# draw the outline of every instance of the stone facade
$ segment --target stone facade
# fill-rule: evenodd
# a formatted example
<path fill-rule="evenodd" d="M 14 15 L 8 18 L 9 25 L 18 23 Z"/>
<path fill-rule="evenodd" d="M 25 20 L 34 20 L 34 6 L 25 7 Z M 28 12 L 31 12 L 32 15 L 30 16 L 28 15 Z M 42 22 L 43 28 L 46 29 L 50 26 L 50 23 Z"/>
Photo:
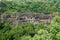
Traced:
<path fill-rule="evenodd" d="M 44 22 L 46 24 L 50 24 L 50 23 L 54 16 L 55 18 L 56 15 L 60 16 L 60 15 L 56 14 L 48 14 L 36 13 L 30 13 L 32 12 L 28 13 L 30 12 L 25 12 L 25 13 L 13 14 L 0 14 L 0 20 L 4 23 L 8 22 L 9 23 L 14 26 L 17 26 L 29 23 L 38 24 L 41 22 Z"/>

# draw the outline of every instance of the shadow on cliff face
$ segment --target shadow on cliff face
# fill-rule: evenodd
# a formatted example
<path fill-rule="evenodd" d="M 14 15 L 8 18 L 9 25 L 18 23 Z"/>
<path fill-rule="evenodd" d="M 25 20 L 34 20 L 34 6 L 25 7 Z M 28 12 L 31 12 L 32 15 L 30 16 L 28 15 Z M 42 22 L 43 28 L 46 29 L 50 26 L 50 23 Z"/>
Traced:
<path fill-rule="evenodd" d="M 1 14 L 1 21 L 5 23 L 6 22 L 8 22 L 12 25 L 17 26 L 26 24 L 31 23 L 35 24 L 33 25 L 41 23 L 42 22 L 48 25 L 49 25 L 51 21 L 55 16 L 59 16 L 59 14 L 47 14 L 37 13 L 35 16 L 35 14 L 31 12 L 32 13 L 27 12 L 25 13 L 13 14 Z"/>

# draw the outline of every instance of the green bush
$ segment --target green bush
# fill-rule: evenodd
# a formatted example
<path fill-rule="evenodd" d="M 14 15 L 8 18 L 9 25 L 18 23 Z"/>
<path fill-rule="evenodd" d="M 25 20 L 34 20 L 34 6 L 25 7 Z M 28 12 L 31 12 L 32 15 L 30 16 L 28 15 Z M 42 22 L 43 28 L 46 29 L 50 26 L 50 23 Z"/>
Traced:
<path fill-rule="evenodd" d="M 60 33 L 59 31 L 56 35 L 56 39 L 59 40 L 60 40 Z"/>
<path fill-rule="evenodd" d="M 13 27 L 8 23 L 2 23 L 0 20 L 0 40 L 60 40 L 60 17 L 55 17 L 52 21 L 50 25 L 46 25 L 43 23 L 39 23 L 41 24 L 35 25 L 30 23 L 28 24 L 19 26 L 15 28 Z"/>
<path fill-rule="evenodd" d="M 53 40 L 53 34 L 47 32 L 49 31 L 41 29 L 36 33 L 38 34 L 34 34 L 36 35 L 31 39 L 34 40 Z"/>
<path fill-rule="evenodd" d="M 0 2 L 1 3 L 5 3 L 3 4 L 7 5 L 2 7 L 1 5 L 0 9 L 1 13 L 3 13 L 10 14 L 15 13 L 28 12 L 35 12 L 47 14 L 52 13 L 59 13 L 60 11 L 60 0 L 56 1 L 58 0 L 46 0 L 48 1 L 42 0 L 44 1 L 38 0 L 40 1 L 36 0 L 28 2 L 26 2 L 23 0 L 23 2 L 19 1 L 21 2 L 9 1 L 7 1 L 3 2 L 5 1 Z M 29 0 L 25 0 L 27 1 Z M 35 1 L 36 1 L 36 2 L 35 3 Z"/>

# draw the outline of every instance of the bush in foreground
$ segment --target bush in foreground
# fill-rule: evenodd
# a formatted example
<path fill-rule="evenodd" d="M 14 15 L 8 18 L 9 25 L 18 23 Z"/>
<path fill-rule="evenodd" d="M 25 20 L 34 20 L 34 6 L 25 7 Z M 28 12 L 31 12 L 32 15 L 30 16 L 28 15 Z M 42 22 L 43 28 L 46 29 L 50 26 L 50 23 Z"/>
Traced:
<path fill-rule="evenodd" d="M 51 24 L 48 26 L 42 23 L 41 23 L 37 25 L 29 24 L 20 26 L 16 28 L 12 28 L 11 25 L 10 25 L 7 23 L 1 23 L 0 21 L 0 40 L 60 40 L 60 18 L 59 17 L 55 17 L 54 20 L 52 20 Z"/>

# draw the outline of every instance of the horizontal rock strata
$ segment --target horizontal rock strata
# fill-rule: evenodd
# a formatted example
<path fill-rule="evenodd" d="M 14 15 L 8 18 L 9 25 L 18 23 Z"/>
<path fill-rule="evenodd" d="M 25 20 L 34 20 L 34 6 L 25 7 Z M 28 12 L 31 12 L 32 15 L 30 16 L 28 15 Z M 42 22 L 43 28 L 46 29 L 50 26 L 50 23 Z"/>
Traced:
<path fill-rule="evenodd" d="M 26 13 L 12 14 L 0 14 L 0 20 L 4 23 L 8 22 L 9 23 L 14 26 L 17 26 L 29 23 L 38 24 L 42 22 L 46 24 L 50 24 L 51 20 L 57 15 L 58 16 L 60 16 L 60 14 L 48 14 L 36 13 L 30 13 L 26 12 Z"/>

